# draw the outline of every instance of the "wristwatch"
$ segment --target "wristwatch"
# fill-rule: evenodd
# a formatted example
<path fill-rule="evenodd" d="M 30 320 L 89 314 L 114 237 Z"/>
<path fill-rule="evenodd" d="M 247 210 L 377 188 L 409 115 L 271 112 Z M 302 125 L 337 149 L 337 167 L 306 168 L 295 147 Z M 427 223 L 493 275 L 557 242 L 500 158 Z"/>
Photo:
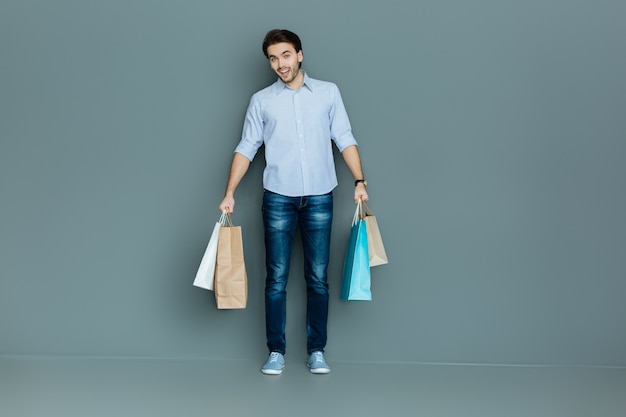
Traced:
<path fill-rule="evenodd" d="M 358 179 L 356 180 L 355 181 L 355 188 L 359 183 L 363 183 L 364 186 L 367 186 L 367 181 L 364 179 Z"/>

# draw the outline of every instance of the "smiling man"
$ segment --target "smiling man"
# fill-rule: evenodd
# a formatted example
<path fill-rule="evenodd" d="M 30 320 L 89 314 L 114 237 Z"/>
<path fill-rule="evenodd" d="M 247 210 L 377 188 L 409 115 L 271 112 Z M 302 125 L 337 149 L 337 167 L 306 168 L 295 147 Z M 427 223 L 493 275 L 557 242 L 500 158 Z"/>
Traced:
<path fill-rule="evenodd" d="M 310 78 L 301 68 L 303 57 L 301 42 L 296 34 L 287 30 L 274 29 L 268 32 L 263 42 L 263 51 L 279 80 L 253 95 L 246 113 L 241 140 L 235 150 L 224 197 L 219 206 L 220 211 L 233 212 L 235 205 L 234 193 L 259 148 L 264 144 L 266 164 L 263 176 L 264 190 L 262 212 L 265 233 L 266 265 L 265 308 L 267 344 L 270 354 L 261 371 L 269 375 L 281 374 L 285 364 L 286 341 L 285 336 L 286 310 L 286 292 L 293 240 L 297 228 L 300 228 L 304 257 L 304 276 L 307 288 L 307 307 L 306 322 L 308 361 L 309 371 L 315 374 L 325 374 L 331 371 L 323 356 L 327 341 L 328 299 L 328 269 L 333 208 L 333 189 L 338 186 L 332 150 L 334 142 L 355 179 L 354 200 L 368 201 L 359 152 L 339 90 L 335 84 Z"/>

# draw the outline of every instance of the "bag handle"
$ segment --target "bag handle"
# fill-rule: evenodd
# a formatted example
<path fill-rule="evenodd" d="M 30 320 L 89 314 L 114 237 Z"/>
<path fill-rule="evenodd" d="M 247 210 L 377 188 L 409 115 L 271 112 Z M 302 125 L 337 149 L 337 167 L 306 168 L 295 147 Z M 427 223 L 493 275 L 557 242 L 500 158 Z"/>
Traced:
<path fill-rule="evenodd" d="M 367 205 L 365 201 L 362 201 L 361 203 L 363 207 L 363 210 L 364 214 L 363 218 L 367 216 L 373 216 L 373 212 L 371 210 Z"/>
<path fill-rule="evenodd" d="M 233 225 L 230 214 L 229 214 L 225 211 L 223 211 L 219 219 L 219 224 L 223 227 L 233 227 Z"/>
<path fill-rule="evenodd" d="M 352 222 L 352 225 L 354 225 L 359 221 L 357 220 L 361 220 L 365 218 L 367 213 L 364 208 L 365 202 L 364 202 L 359 198 L 355 212 Z"/>

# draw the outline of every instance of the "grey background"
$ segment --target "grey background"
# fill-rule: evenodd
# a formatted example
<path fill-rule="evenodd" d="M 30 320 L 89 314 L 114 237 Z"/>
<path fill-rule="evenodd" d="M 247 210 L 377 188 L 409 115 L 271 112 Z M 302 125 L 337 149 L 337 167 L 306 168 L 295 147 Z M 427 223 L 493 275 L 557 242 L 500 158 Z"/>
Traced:
<path fill-rule="evenodd" d="M 351 177 L 339 161 L 331 269 L 331 313 L 328 354 L 335 361 L 626 365 L 626 279 L 626 197 L 623 184 L 626 171 L 626 56 L 624 52 L 626 5 L 623 1 L 355 1 L 176 1 L 2 1 L 0 7 L 0 355 L 62 355 L 247 359 L 265 356 L 263 308 L 264 253 L 260 211 L 262 156 L 256 158 L 238 191 L 234 221 L 243 227 L 250 296 L 246 311 L 217 311 L 211 294 L 190 285 L 214 222 L 250 95 L 275 80 L 259 48 L 267 29 L 286 26 L 303 38 L 304 67 L 313 77 L 338 83 L 359 142 L 374 211 L 382 231 L 391 264 L 373 269 L 374 302 L 346 303 L 338 300 L 343 255 L 353 212 Z M 301 251 L 296 245 L 289 291 L 288 349 L 293 358 L 304 354 L 304 287 L 300 277 Z"/>

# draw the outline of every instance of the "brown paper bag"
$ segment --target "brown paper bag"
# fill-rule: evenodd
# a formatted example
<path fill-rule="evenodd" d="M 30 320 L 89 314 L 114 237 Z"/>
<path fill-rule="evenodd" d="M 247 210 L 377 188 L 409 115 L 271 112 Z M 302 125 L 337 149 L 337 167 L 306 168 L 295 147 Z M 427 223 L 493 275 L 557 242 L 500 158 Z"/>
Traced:
<path fill-rule="evenodd" d="M 388 259 L 385 250 L 377 222 L 376 218 L 364 202 L 363 204 L 365 211 L 365 219 L 367 231 L 369 256 L 370 260 L 370 267 L 386 264 L 388 263 Z"/>
<path fill-rule="evenodd" d="M 247 281 L 247 276 L 244 259 L 241 227 L 230 224 L 220 228 L 219 233 L 214 284 L 216 300 L 218 309 L 233 309 L 246 308 L 248 294 Z"/>

